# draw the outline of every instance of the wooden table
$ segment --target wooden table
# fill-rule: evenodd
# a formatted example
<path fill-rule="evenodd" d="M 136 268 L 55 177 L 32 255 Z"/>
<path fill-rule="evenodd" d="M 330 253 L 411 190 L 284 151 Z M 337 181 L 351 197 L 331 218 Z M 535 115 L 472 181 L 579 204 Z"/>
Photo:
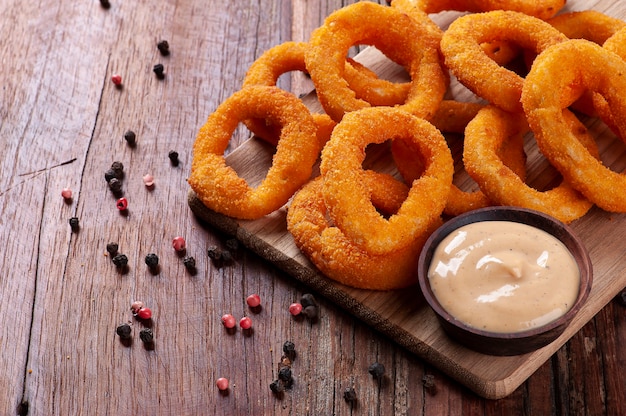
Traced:
<path fill-rule="evenodd" d="M 206 253 L 211 246 L 223 247 L 229 239 L 197 219 L 187 206 L 187 182 L 195 133 L 215 107 L 238 88 L 249 65 L 266 49 L 287 40 L 305 40 L 330 12 L 354 1 L 271 0 L 227 2 L 113 1 L 108 9 L 93 0 L 84 4 L 64 0 L 46 4 L 1 0 L 0 143 L 3 171 L 0 177 L 0 231 L 5 248 L 0 260 L 0 414 L 59 415 L 127 415 L 274 414 L 278 415 L 523 414 L 619 415 L 626 401 L 626 319 L 623 305 L 611 302 L 510 396 L 499 400 L 485 400 L 319 295 L 320 315 L 317 322 L 291 318 L 286 308 L 310 290 L 247 249 L 235 250 L 232 264 L 216 268 Z M 298 355 L 292 366 L 295 384 L 279 398 L 268 387 L 276 377 L 284 341 L 294 341 Z M 123 193 L 130 205 L 125 213 L 120 212 L 103 175 L 115 160 L 124 163 Z M 153 311 L 154 348 L 146 348 L 138 335 L 146 325 L 132 317 L 129 307 L 134 300 L 143 300 Z M 253 318 L 253 332 L 226 332 L 219 318 L 225 313 Z M 187 239 L 186 255 L 196 258 L 197 274 L 189 274 L 170 242 L 179 235 Z M 108 242 L 116 242 L 129 260 L 127 271 L 119 272 L 105 248 Z M 279 85 L 296 93 L 308 92 L 312 85 L 298 73 Z M 386 365 L 385 377 L 380 383 L 372 379 L 367 367 L 377 361 Z M 115 328 L 125 322 L 132 324 L 132 343 L 121 343 Z M 148 253 L 158 254 L 161 268 L 153 274 L 143 262 Z M 262 300 L 261 310 L 250 311 L 244 299 L 257 292 Z M 214 383 L 219 376 L 230 379 L 228 394 L 220 394 Z M 357 402 L 352 406 L 343 399 L 343 391 L 351 386 L 356 390 Z M 122 138 L 127 130 L 135 131 L 138 143 L 133 148 Z M 169 42 L 171 54 L 162 56 L 156 46 L 161 39 Z M 249 137 L 243 129 L 233 137 L 232 149 Z M 155 178 L 155 188 L 147 189 L 141 178 L 150 172 Z M 591 8 L 607 8 L 608 0 L 584 2 Z M 179 153 L 180 163 L 175 167 L 167 156 L 172 149 Z M 165 79 L 155 76 L 153 65 L 164 64 Z M 62 188 L 73 189 L 71 202 L 60 197 Z M 68 219 L 79 218 L 80 230 L 73 232 Z M 110 81 L 113 74 L 122 75 L 121 89 Z M 434 381 L 434 388 L 425 388 L 424 378 Z"/>

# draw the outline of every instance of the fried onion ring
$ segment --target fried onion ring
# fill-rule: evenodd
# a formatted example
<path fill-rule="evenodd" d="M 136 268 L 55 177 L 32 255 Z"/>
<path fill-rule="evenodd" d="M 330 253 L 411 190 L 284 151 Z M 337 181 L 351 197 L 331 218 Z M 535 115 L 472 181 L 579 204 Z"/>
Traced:
<path fill-rule="evenodd" d="M 297 192 L 288 208 L 287 219 L 287 229 L 293 236 L 296 245 L 325 276 L 348 286 L 372 290 L 389 290 L 407 287 L 416 284 L 416 275 L 415 270 L 420 251 L 425 241 L 433 230 L 443 222 L 436 220 L 428 231 L 402 249 L 381 255 L 371 254 L 354 244 L 336 227 L 329 224 L 327 217 L 327 212 L 322 192 L 323 184 L 321 177 L 317 177 Z M 394 214 L 408 194 L 408 187 L 389 175 L 364 170 L 364 184 L 371 196 L 373 205 L 387 214 Z"/>
<path fill-rule="evenodd" d="M 319 156 L 320 146 L 315 137 L 317 128 L 309 111 L 303 103 L 292 94 L 277 87 L 251 86 L 236 92 L 219 105 L 201 128 L 194 144 L 191 172 L 188 182 L 204 205 L 217 212 L 240 219 L 258 219 L 282 207 L 289 199 L 311 176 L 313 166 Z M 250 187 L 244 179 L 240 178 L 235 170 L 226 164 L 224 154 L 233 133 L 239 123 L 250 118 L 270 119 L 272 123 L 282 127 L 272 165 L 261 183 L 255 188 Z"/>
<path fill-rule="evenodd" d="M 345 58 L 350 47 L 356 44 L 373 45 L 393 61 L 403 66 L 411 77 L 410 90 L 406 101 L 399 106 L 412 114 L 427 118 L 433 114 L 442 99 L 447 88 L 448 80 L 440 62 L 437 47 L 438 39 L 433 39 L 426 23 L 419 25 L 417 21 L 394 8 L 382 6 L 371 2 L 358 2 L 337 10 L 329 15 L 323 24 L 312 32 L 309 47 L 305 54 L 305 61 L 322 107 L 336 121 L 340 121 L 345 113 L 372 106 L 372 104 L 356 97 L 356 93 L 349 86 L 345 76 Z"/>
<path fill-rule="evenodd" d="M 468 103 L 449 100 L 444 100 L 431 123 L 442 132 L 463 133 L 467 125 L 484 105 L 473 103 Z M 422 175 L 424 166 L 418 151 L 415 146 L 405 141 L 397 140 L 392 142 L 391 147 L 392 155 L 398 169 L 405 182 L 410 183 Z M 452 183 L 444 214 L 451 216 L 456 216 L 471 210 L 494 205 L 480 189 L 473 191 L 464 191 Z M 526 155 L 524 151 L 524 141 L 522 135 L 512 137 L 504 141 L 497 152 L 503 163 L 524 180 L 526 172 Z"/>
<path fill-rule="evenodd" d="M 373 254 L 389 253 L 405 247 L 431 227 L 432 223 L 439 218 L 445 206 L 452 182 L 453 164 L 451 153 L 443 136 L 432 124 L 397 108 L 371 107 L 346 114 L 334 130 L 330 140 L 322 151 L 320 171 L 324 181 L 324 198 L 331 217 L 338 228 L 355 244 Z M 412 183 L 408 196 L 396 214 L 387 219 L 382 216 L 369 201 L 369 192 L 363 183 L 363 172 L 362 164 L 365 158 L 365 150 L 368 145 L 382 143 L 388 140 L 407 140 L 416 143 L 425 163 L 424 174 Z"/>
<path fill-rule="evenodd" d="M 568 106 L 586 90 L 590 90 L 600 95 L 608 103 L 616 129 L 621 133 L 621 137 L 626 137 L 626 88 L 626 63 L 615 54 L 587 40 L 572 40 L 553 46 L 537 57 L 526 79 L 522 95 L 523 105 L 540 150 L 560 172 L 562 176 L 591 201 L 608 212 L 626 212 L 626 175 L 614 172 L 605 166 L 584 147 L 567 128 L 562 109 Z"/>
<path fill-rule="evenodd" d="M 509 11 L 494 11 L 478 14 L 465 15 L 455 20 L 444 34 L 441 43 L 441 50 L 444 56 L 446 65 L 459 81 L 480 97 L 505 110 L 513 112 L 521 112 L 522 108 L 520 101 L 523 79 L 520 75 L 499 65 L 487 56 L 481 46 L 482 43 L 497 40 L 513 41 L 524 49 L 540 52 L 549 46 L 567 40 L 566 36 L 544 21 L 521 13 Z"/>
<path fill-rule="evenodd" d="M 507 10 L 519 12 L 545 20 L 555 15 L 565 4 L 567 0 L 510 0 L 506 1 L 500 0 L 413 0 L 423 10 L 427 13 L 437 13 L 448 10 L 471 12 L 486 12 L 498 10 Z"/>
<path fill-rule="evenodd" d="M 571 12 L 558 15 L 546 21 L 570 39 L 585 39 L 601 45 L 622 28 L 626 26 L 624 21 L 593 10 L 585 10 L 583 11 Z"/>
<path fill-rule="evenodd" d="M 469 123 L 466 132 L 463 157 L 466 170 L 479 185 L 487 197 L 499 205 L 510 205 L 534 209 L 551 215 L 563 222 L 569 223 L 581 217 L 594 205 L 564 181 L 558 186 L 543 192 L 529 186 L 514 172 L 501 161 L 498 150 L 505 141 L 516 136 L 522 138 L 530 130 L 523 113 L 508 113 L 493 106 L 488 106 L 480 111 L 474 120 Z M 585 126 L 568 110 L 564 110 L 564 118 L 567 122 L 566 128 L 580 139 L 591 148 L 590 152 L 597 154 L 594 141 L 587 135 Z"/>

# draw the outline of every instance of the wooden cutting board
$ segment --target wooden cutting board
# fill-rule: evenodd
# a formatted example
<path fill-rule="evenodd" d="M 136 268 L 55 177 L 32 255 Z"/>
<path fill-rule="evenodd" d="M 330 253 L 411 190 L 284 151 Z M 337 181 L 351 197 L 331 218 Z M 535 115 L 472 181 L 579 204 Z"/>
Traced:
<path fill-rule="evenodd" d="M 190 207 L 196 215 L 221 231 L 234 235 L 246 246 L 267 260 L 411 351 L 485 398 L 497 399 L 509 395 L 531 375 L 618 293 L 626 286 L 626 215 L 608 213 L 594 207 L 586 216 L 571 225 L 588 247 L 594 270 L 594 282 L 588 301 L 562 335 L 551 344 L 535 352 L 519 356 L 499 357 L 484 355 L 465 348 L 447 337 L 442 331 L 434 315 L 422 298 L 418 287 L 408 290 L 380 292 L 350 288 L 330 280 L 320 273 L 297 248 L 286 228 L 286 207 L 258 220 L 252 221 L 235 220 L 207 209 L 190 189 L 188 201 Z M 262 180 L 271 162 L 272 148 L 252 137 L 227 156 L 227 160 L 253 187 Z M 604 124 L 593 119 L 586 122 L 589 129 L 595 135 L 604 163 L 617 172 L 626 169 L 626 146 L 609 131 Z M 526 148 L 528 156 L 528 183 L 540 189 L 552 185 L 559 176 L 538 151 L 533 139 L 529 137 Z M 358 54 L 357 59 L 384 77 L 393 80 L 406 80 L 406 74 L 372 47 Z M 583 10 L 591 8 L 622 19 L 626 19 L 626 2 L 600 1 L 570 1 L 564 10 Z M 368 153 L 366 167 L 396 174 L 395 167 L 380 148 Z M 458 164 L 454 182 L 463 189 L 472 189 L 476 186 Z M 467 101 L 476 99 L 466 89 L 453 81 L 450 98 Z M 444 28 L 459 14 L 443 13 L 433 17 Z M 312 111 L 322 111 L 313 93 L 302 99 Z M 460 160 L 461 139 L 449 138 L 455 160 Z"/>

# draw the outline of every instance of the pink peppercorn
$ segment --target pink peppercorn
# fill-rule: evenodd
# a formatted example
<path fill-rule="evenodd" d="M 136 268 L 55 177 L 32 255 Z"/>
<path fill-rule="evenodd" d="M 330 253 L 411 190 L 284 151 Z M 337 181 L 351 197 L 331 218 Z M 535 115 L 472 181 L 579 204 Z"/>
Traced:
<path fill-rule="evenodd" d="M 185 250 L 186 248 L 186 242 L 184 238 L 180 236 L 178 236 L 173 239 L 172 244 L 173 247 L 175 251 L 180 252 Z"/>
<path fill-rule="evenodd" d="M 236 321 L 233 315 L 229 314 L 224 314 L 221 319 L 224 326 L 225 327 L 229 329 L 234 328 L 236 324 Z"/>
<path fill-rule="evenodd" d="M 254 308 L 258 307 L 259 306 L 261 302 L 260 297 L 258 294 L 252 294 L 247 297 L 246 301 L 249 307 Z"/>
<path fill-rule="evenodd" d="M 252 326 L 252 322 L 251 318 L 247 317 L 244 317 L 240 319 L 239 324 L 242 329 L 246 330 L 251 328 Z"/>
<path fill-rule="evenodd" d="M 295 316 L 299 315 L 302 311 L 303 310 L 303 306 L 299 303 L 295 302 L 297 303 L 292 303 L 289 307 L 289 311 L 291 315 Z"/>
<path fill-rule="evenodd" d="M 154 178 L 151 174 L 147 174 L 143 176 L 143 181 L 146 187 L 150 188 L 151 187 L 154 185 Z"/>
<path fill-rule="evenodd" d="M 117 86 L 121 85 L 122 81 L 122 79 L 121 75 L 117 74 L 113 74 L 115 75 L 112 75 L 111 80 L 113 83 L 114 84 Z"/>
<path fill-rule="evenodd" d="M 133 314 L 133 315 L 137 315 L 138 311 L 142 309 L 144 307 L 144 303 L 141 301 L 134 301 L 131 305 L 131 310 Z"/>
<path fill-rule="evenodd" d="M 151 309 L 146 307 L 142 307 L 137 313 L 137 315 L 140 319 L 147 320 L 151 318 L 152 317 L 152 313 Z"/>
<path fill-rule="evenodd" d="M 229 387 L 229 381 L 227 378 L 221 377 L 216 380 L 216 385 L 220 391 L 224 391 L 228 389 Z"/>
<path fill-rule="evenodd" d="M 71 200 L 72 198 L 72 190 L 68 188 L 64 188 L 61 192 L 61 196 L 66 200 Z"/>
<path fill-rule="evenodd" d="M 117 209 L 121 211 L 125 211 L 128 207 L 128 202 L 126 198 L 122 197 L 123 198 L 119 198 L 116 202 L 116 205 Z"/>

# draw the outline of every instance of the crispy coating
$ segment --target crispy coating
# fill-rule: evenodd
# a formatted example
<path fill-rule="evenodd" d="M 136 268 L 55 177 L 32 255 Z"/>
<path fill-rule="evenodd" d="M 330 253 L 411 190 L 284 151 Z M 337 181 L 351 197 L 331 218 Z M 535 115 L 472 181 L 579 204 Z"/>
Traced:
<path fill-rule="evenodd" d="M 607 40 L 621 29 L 626 26 L 626 22 L 599 12 L 594 10 L 580 11 L 565 13 L 554 17 L 546 21 L 570 39 L 585 39 L 591 41 L 600 45 L 604 44 Z"/>
<path fill-rule="evenodd" d="M 567 0 L 413 0 L 421 9 L 428 13 L 437 13 L 443 11 L 449 10 L 473 12 L 485 12 L 497 10 L 506 10 L 515 11 L 545 20 L 555 15 L 565 4 Z"/>
<path fill-rule="evenodd" d="M 317 128 L 312 116 L 306 106 L 293 95 L 277 87 L 259 86 L 252 86 L 236 92 L 221 104 L 200 129 L 194 145 L 191 172 L 188 182 L 205 206 L 217 212 L 240 219 L 257 219 L 282 207 L 301 186 L 308 181 L 311 176 L 313 166 L 319 156 L 320 146 L 316 138 Z M 281 126 L 281 132 L 272 164 L 261 184 L 253 188 L 231 167 L 226 164 L 224 154 L 233 132 L 239 123 L 250 118 L 268 119 L 274 124 Z"/>
<path fill-rule="evenodd" d="M 626 63 L 615 54 L 592 42 L 585 40 L 570 40 L 547 49 L 537 57 L 526 79 L 522 95 L 524 108 L 529 124 L 535 135 L 540 150 L 572 186 L 601 208 L 610 212 L 626 212 L 626 176 L 611 170 L 587 150 L 566 127 L 566 122 L 562 110 L 568 106 L 586 90 L 590 90 L 600 95 L 608 103 L 612 116 L 612 121 L 623 139 L 626 135 L 626 67 Z"/>
<path fill-rule="evenodd" d="M 441 49 L 446 65 L 459 81 L 480 97 L 507 111 L 522 112 L 522 107 L 520 101 L 523 79 L 520 75 L 499 65 L 487 56 L 481 46 L 485 42 L 504 40 L 513 42 L 525 49 L 538 53 L 551 45 L 567 40 L 567 37 L 546 22 L 534 17 L 511 11 L 494 11 L 485 13 L 465 15 L 455 20 L 444 34 L 441 43 Z"/>
<path fill-rule="evenodd" d="M 551 189 L 544 191 L 540 191 L 527 185 L 515 172 L 505 165 L 498 154 L 498 150 L 505 141 L 515 137 L 522 138 L 530 130 L 522 113 L 508 113 L 489 105 L 479 112 L 475 119 L 470 122 L 466 130 L 464 149 L 464 163 L 467 171 L 490 199 L 499 205 L 512 205 L 537 210 L 553 216 L 565 223 L 569 223 L 585 215 L 593 204 L 578 192 L 566 181 Z M 595 143 L 584 126 L 571 112 L 564 110 L 564 116 L 567 121 L 566 129 L 576 135 L 578 141 L 590 147 L 590 152 L 597 154 Z"/>
<path fill-rule="evenodd" d="M 403 248 L 428 229 L 440 216 L 445 206 L 452 182 L 453 164 L 451 153 L 442 134 L 431 124 L 398 108 L 370 107 L 346 114 L 343 119 L 335 128 L 330 140 L 322 151 L 320 171 L 324 181 L 324 198 L 331 217 L 338 228 L 355 244 L 373 254 L 389 253 Z M 363 181 L 364 171 L 362 165 L 365 158 L 365 150 L 368 145 L 384 143 L 388 140 L 405 140 L 413 142 L 418 148 L 424 162 L 424 171 L 420 178 L 412 183 L 408 196 L 396 214 L 385 219 L 370 202 L 368 190 Z"/>
<path fill-rule="evenodd" d="M 350 47 L 356 44 L 374 45 L 391 60 L 403 66 L 411 77 L 410 90 L 406 101 L 399 106 L 412 114 L 427 118 L 432 115 L 441 101 L 448 85 L 448 79 L 441 64 L 437 47 L 438 39 L 433 38 L 427 24 L 421 24 L 396 9 L 365 1 L 341 8 L 330 14 L 322 25 L 311 33 L 310 45 L 305 54 L 305 61 L 315 87 L 319 101 L 327 114 L 336 121 L 340 121 L 345 113 L 372 106 L 366 100 L 358 99 L 345 78 L 345 59 Z"/>
<path fill-rule="evenodd" d="M 352 287 L 374 290 L 387 290 L 403 288 L 417 283 L 416 269 L 420 250 L 433 229 L 441 224 L 441 220 L 433 222 L 431 228 L 401 249 L 382 255 L 371 254 L 354 244 L 336 227 L 330 224 L 327 217 L 327 211 L 322 193 L 323 183 L 322 177 L 317 177 L 296 193 L 289 207 L 287 217 L 287 227 L 298 247 L 323 274 L 331 279 Z M 371 171 L 365 171 L 363 176 L 364 184 L 372 198 L 372 204 L 389 214 L 393 213 L 398 209 L 408 193 L 408 187 L 391 176 Z"/>

